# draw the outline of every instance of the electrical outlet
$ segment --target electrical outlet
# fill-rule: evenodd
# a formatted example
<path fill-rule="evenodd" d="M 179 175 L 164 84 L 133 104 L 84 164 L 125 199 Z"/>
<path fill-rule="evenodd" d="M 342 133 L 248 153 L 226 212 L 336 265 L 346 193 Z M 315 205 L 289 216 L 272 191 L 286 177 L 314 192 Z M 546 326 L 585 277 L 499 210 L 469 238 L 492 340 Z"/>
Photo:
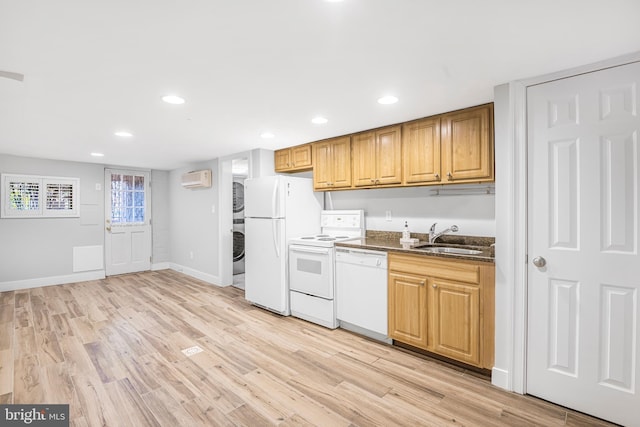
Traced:
<path fill-rule="evenodd" d="M 386 212 L 385 210 L 385 220 L 389 222 L 393 221 L 392 220 L 392 212 L 391 210 L 387 210 Z"/>

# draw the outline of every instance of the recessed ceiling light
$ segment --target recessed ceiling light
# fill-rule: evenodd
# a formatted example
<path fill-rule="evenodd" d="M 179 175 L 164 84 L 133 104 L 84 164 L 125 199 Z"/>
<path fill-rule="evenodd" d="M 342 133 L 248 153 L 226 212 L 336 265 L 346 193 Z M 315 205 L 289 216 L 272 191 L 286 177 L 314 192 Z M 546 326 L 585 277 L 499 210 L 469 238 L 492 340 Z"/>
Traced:
<path fill-rule="evenodd" d="M 181 97 L 174 95 L 168 95 L 161 97 L 164 102 L 177 105 L 185 103 L 185 99 Z"/>
<path fill-rule="evenodd" d="M 275 136 L 273 133 L 269 132 L 263 132 L 260 136 L 263 138 L 267 139 L 274 138 Z"/>
<path fill-rule="evenodd" d="M 96 157 L 103 157 L 104 155 L 103 153 L 93 152 L 92 151 L 91 156 Z"/>
<path fill-rule="evenodd" d="M 337 2 L 335 3 L 339 2 L 341 2 L 344 0 L 324 0 L 327 2 Z"/>
<path fill-rule="evenodd" d="M 133 135 L 133 134 L 129 132 L 125 131 L 117 131 L 113 134 L 119 137 L 125 137 L 123 138 L 132 137 Z"/>
<path fill-rule="evenodd" d="M 377 102 L 384 105 L 393 104 L 397 102 L 398 102 L 398 98 L 394 96 L 383 96 L 377 100 Z"/>
<path fill-rule="evenodd" d="M 328 119 L 319 116 L 314 118 L 310 121 L 315 124 L 324 124 L 328 122 Z"/>

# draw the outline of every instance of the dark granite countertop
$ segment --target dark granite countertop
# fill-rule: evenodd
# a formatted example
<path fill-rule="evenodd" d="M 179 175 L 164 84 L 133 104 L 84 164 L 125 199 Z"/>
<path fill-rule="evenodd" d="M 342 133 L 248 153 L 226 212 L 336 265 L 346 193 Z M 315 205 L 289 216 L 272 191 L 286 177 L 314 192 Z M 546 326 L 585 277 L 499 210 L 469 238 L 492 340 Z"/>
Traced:
<path fill-rule="evenodd" d="M 406 244 L 400 243 L 401 232 L 391 232 L 367 230 L 365 238 L 352 240 L 336 243 L 336 246 L 363 249 L 397 252 L 452 259 L 469 260 L 494 263 L 494 246 L 495 238 L 491 237 L 464 236 L 458 235 L 446 235 L 439 238 L 436 243 L 430 246 L 437 247 L 457 247 L 467 249 L 474 249 L 482 252 L 479 254 L 466 254 L 436 253 L 423 250 L 415 247 L 428 244 L 428 236 L 424 234 L 412 233 L 412 237 L 419 239 L 419 242 L 414 244 Z"/>

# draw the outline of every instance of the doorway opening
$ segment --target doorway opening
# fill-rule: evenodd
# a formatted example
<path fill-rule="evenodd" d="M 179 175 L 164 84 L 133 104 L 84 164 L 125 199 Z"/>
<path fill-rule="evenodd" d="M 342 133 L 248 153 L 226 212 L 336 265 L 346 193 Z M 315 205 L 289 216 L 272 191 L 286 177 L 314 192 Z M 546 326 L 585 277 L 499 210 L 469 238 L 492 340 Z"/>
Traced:
<path fill-rule="evenodd" d="M 232 160 L 232 190 L 233 202 L 232 206 L 233 224 L 233 275 L 232 286 L 242 289 L 244 289 L 245 278 L 245 241 L 244 196 L 244 181 L 248 178 L 249 168 L 249 163 L 248 158 L 238 158 Z"/>

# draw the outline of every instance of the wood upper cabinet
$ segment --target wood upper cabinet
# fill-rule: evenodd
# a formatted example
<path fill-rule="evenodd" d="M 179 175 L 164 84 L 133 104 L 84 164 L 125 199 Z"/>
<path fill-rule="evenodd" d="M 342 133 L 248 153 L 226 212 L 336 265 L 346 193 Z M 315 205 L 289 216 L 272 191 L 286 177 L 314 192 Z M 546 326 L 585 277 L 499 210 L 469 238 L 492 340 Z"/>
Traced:
<path fill-rule="evenodd" d="M 312 143 L 313 168 L 314 190 L 329 190 L 341 188 L 351 187 L 352 182 L 351 175 L 351 138 L 348 136 Z"/>
<path fill-rule="evenodd" d="M 493 103 L 481 106 L 467 109 L 441 116 L 442 162 L 443 182 L 465 182 L 494 181 L 493 124 Z"/>
<path fill-rule="evenodd" d="M 311 144 L 304 144 L 302 145 L 288 148 L 275 151 L 274 155 L 275 171 L 278 172 L 288 172 L 310 170 L 312 169 L 312 149 Z"/>
<path fill-rule="evenodd" d="M 402 171 L 401 126 L 392 126 L 372 131 L 354 134 L 352 138 L 353 183 L 355 187 L 368 187 L 382 185 L 400 184 L 402 180 Z"/>
<path fill-rule="evenodd" d="M 405 123 L 402 130 L 402 150 L 404 182 L 410 184 L 425 183 L 437 183 L 441 181 L 441 151 L 440 118 L 436 117 Z"/>
<path fill-rule="evenodd" d="M 389 258 L 389 292 L 388 296 L 389 310 L 389 335 L 392 339 L 478 367 L 489 369 L 493 368 L 494 334 L 494 294 L 495 268 L 493 264 L 463 260 L 454 260 L 416 255 L 390 253 Z"/>
<path fill-rule="evenodd" d="M 275 151 L 275 171 L 280 172 L 314 170 L 314 190 L 408 186 L 464 183 L 487 182 L 494 180 L 493 103 L 458 111 L 346 136 Z"/>

